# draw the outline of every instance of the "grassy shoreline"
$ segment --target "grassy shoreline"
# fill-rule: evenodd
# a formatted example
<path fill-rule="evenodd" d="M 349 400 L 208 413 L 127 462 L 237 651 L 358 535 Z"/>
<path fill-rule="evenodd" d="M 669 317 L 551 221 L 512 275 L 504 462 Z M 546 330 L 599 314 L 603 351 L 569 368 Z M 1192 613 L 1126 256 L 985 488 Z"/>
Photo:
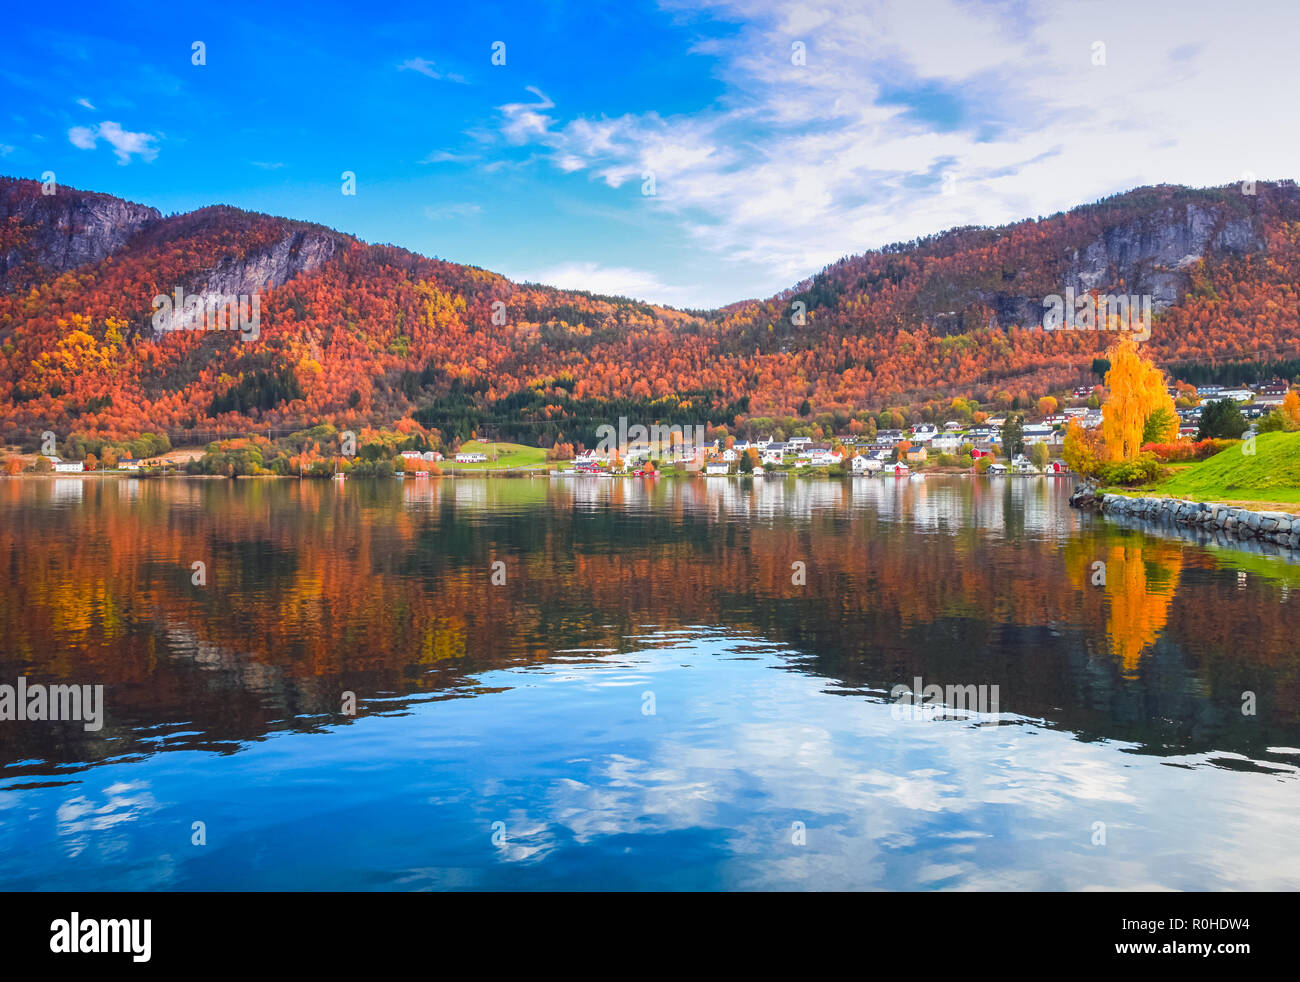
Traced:
<path fill-rule="evenodd" d="M 1238 444 L 1200 462 L 1172 467 L 1164 478 L 1144 485 L 1101 487 L 1097 492 L 1136 497 L 1152 496 L 1175 498 L 1199 502 L 1214 502 L 1253 509 L 1300 512 L 1300 433 L 1273 432 L 1258 435 L 1251 454 L 1245 444 Z"/>

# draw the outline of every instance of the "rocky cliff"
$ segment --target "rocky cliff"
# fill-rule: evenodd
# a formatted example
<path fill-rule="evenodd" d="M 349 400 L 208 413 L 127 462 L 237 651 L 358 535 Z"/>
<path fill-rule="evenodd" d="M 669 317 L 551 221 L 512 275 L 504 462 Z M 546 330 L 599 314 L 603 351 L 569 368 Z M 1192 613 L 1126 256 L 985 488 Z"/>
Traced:
<path fill-rule="evenodd" d="M 53 185 L 49 195 L 38 182 L 1 178 L 0 183 L 0 292 L 6 292 L 102 259 L 124 246 L 133 236 L 162 219 L 159 210 L 102 194 Z"/>

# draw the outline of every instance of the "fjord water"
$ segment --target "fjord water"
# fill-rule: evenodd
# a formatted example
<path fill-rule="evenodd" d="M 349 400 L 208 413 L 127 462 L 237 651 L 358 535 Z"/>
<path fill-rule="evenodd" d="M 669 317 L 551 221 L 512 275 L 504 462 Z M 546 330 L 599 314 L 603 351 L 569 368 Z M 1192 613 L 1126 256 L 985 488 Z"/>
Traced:
<path fill-rule="evenodd" d="M 0 887 L 7 889 L 1205 889 L 1300 888 L 1300 598 L 1300 566 L 1288 559 L 1198 543 L 1069 509 L 1069 482 L 1047 479 L 668 479 L 653 481 L 582 479 L 381 481 L 16 479 L 0 482 L 0 679 L 105 685 L 105 725 L 96 733 L 67 722 L 0 721 Z M 890 688 L 923 684 L 997 686 L 997 713 L 900 713 Z"/>

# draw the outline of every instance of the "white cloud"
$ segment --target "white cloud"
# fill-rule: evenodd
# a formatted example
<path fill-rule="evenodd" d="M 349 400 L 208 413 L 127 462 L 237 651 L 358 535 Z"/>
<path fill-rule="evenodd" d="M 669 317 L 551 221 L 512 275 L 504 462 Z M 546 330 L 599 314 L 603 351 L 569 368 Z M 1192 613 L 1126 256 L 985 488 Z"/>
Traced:
<path fill-rule="evenodd" d="M 95 145 L 95 131 L 91 128 L 77 126 L 70 129 L 68 134 L 70 142 L 75 146 L 82 149 L 94 149 Z"/>
<path fill-rule="evenodd" d="M 605 266 L 595 262 L 576 261 L 564 263 L 535 271 L 508 275 L 517 282 L 529 282 L 604 295 L 624 296 L 635 299 L 678 306 L 689 306 L 699 294 L 695 289 L 666 283 L 657 275 L 649 271 L 617 266 Z"/>
<path fill-rule="evenodd" d="M 420 161 L 420 163 L 432 164 L 441 163 L 466 163 L 479 159 L 478 155 L 472 154 L 456 154 L 451 152 L 439 150 L 431 152 L 427 157 Z"/>
<path fill-rule="evenodd" d="M 78 98 L 77 104 L 89 110 L 95 110 L 96 107 L 86 98 Z"/>
<path fill-rule="evenodd" d="M 152 134 L 132 132 L 123 129 L 117 122 L 105 121 L 94 127 L 72 127 L 68 132 L 69 141 L 76 147 L 87 150 L 96 148 L 101 138 L 111 146 L 121 165 L 129 164 L 133 154 L 139 156 L 142 160 L 151 161 L 156 158 L 158 151 L 156 144 L 158 137 Z"/>
<path fill-rule="evenodd" d="M 792 5 L 771 0 L 692 0 L 689 8 L 741 26 L 693 49 L 716 59 L 726 94 L 713 105 L 691 114 L 569 118 L 538 88 L 529 88 L 538 101 L 501 106 L 500 134 L 508 143 L 536 145 L 562 173 L 581 173 L 629 195 L 628 208 L 644 206 L 639 193 L 643 172 L 655 173 L 653 208 L 714 257 L 754 271 L 752 296 L 776 292 L 846 254 L 967 224 L 993 225 L 1053 212 L 1142 184 L 1218 185 L 1238 180 L 1249 170 L 1262 179 L 1293 177 L 1300 154 L 1300 131 L 1277 122 L 1290 116 L 1289 94 L 1300 88 L 1300 65 L 1291 54 L 1294 30 L 1258 31 L 1262 22 L 1296 25 L 1294 9 L 1276 0 L 1252 7 L 1252 17 L 1224 18 L 1217 4 L 1183 4 L 1176 19 L 1158 8 L 1114 0 L 1018 0 L 977 6 L 949 0 L 816 0 Z M 806 43 L 806 65 L 791 64 L 791 42 Z M 1093 64 L 1094 41 L 1106 43 L 1106 65 Z M 955 194 L 941 194 L 946 171 L 956 176 Z M 942 105 L 958 106 L 957 119 L 943 119 Z M 684 1 L 663 4 L 691 17 Z"/>
<path fill-rule="evenodd" d="M 550 116 L 544 114 L 545 110 L 553 109 L 556 105 L 541 90 L 534 86 L 525 86 L 526 90 L 539 100 L 534 103 L 513 103 L 500 106 L 499 110 L 506 118 L 501 131 L 511 143 L 522 143 L 535 139 L 541 140 L 549 136 L 550 127 L 554 121 Z"/>
<path fill-rule="evenodd" d="M 398 71 L 414 71 L 436 80 L 442 80 L 462 84 L 467 84 L 467 80 L 460 74 L 439 71 L 435 67 L 435 63 L 420 57 L 409 59 L 398 66 Z"/>

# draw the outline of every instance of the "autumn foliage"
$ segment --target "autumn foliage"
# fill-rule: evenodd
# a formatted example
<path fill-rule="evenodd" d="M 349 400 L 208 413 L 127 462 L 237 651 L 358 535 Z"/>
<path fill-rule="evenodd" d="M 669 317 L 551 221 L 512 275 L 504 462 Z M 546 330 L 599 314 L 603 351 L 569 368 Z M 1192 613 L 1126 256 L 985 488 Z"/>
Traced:
<path fill-rule="evenodd" d="M 219 206 L 164 219 L 102 261 L 57 275 L 36 275 L 28 287 L 0 295 L 0 436 L 78 429 L 126 437 L 151 430 L 177 439 L 208 427 L 227 433 L 328 422 L 340 427 L 389 423 L 444 399 L 452 414 L 490 407 L 560 429 L 572 403 L 626 400 L 659 404 L 666 419 L 706 407 L 703 418 L 732 425 L 737 404 L 756 417 L 856 411 L 929 406 L 941 413 L 957 396 L 1004 409 L 1056 409 L 1057 395 L 1090 381 L 1090 364 L 1113 340 L 1106 332 L 1043 331 L 1031 314 L 1008 314 L 1007 300 L 1042 297 L 1061 290 L 1067 257 L 1122 222 L 1196 201 L 1249 216 L 1264 242 L 1263 251 L 1220 255 L 1188 267 L 1186 289 L 1178 304 L 1158 317 L 1144 351 L 1152 363 L 1300 358 L 1300 197 L 1290 185 L 1262 185 L 1253 199 L 1232 191 L 1148 188 L 1059 215 L 1000 228 L 965 228 L 847 258 L 781 295 L 708 312 L 675 310 L 628 299 L 512 282 L 495 273 L 361 242 L 327 229 Z M 331 243 L 330 259 L 286 282 L 261 288 L 261 333 L 252 341 L 231 332 L 152 331 L 151 299 L 180 285 L 192 290 L 221 265 L 252 262 L 308 233 Z M 1122 367 L 1111 386 L 1107 443 L 1114 460 L 1136 451 L 1143 439 L 1135 423 L 1157 401 L 1153 382 Z M 19 258 L 37 230 L 0 217 L 0 246 Z M 36 183 L 9 181 L 0 195 L 40 194 Z M 789 309 L 796 298 L 807 305 L 806 323 L 792 324 Z"/>

